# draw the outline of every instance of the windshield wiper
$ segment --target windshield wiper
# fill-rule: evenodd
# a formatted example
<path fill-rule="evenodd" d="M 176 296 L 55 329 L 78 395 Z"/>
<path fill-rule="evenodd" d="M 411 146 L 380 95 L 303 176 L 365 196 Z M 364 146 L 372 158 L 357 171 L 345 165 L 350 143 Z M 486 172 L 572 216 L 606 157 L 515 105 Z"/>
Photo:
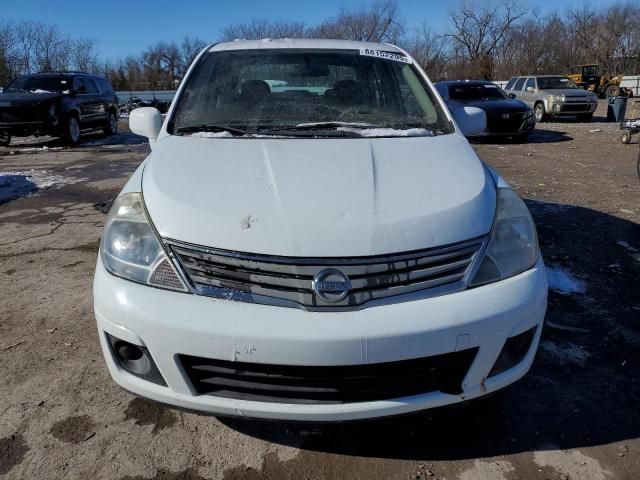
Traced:
<path fill-rule="evenodd" d="M 196 125 L 181 127 L 176 130 L 177 134 L 193 133 L 202 132 L 228 132 L 233 135 L 238 136 L 245 135 L 247 132 L 241 129 L 225 125 L 211 124 L 202 124 L 200 125 Z"/>

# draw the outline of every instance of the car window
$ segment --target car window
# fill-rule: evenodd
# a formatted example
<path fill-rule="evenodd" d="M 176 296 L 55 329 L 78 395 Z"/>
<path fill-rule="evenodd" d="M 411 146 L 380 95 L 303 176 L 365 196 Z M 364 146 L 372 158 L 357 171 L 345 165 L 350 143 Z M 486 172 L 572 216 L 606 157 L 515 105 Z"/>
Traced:
<path fill-rule="evenodd" d="M 531 77 L 532 78 L 528 78 L 525 86 L 525 90 L 526 90 L 531 87 L 535 89 L 535 79 Z"/>
<path fill-rule="evenodd" d="M 485 84 L 475 83 L 470 83 L 468 84 L 457 84 L 449 86 L 449 95 L 452 100 L 472 100 L 495 99 L 504 99 L 508 97 L 497 85 L 490 83 Z"/>
<path fill-rule="evenodd" d="M 70 87 L 67 78 L 61 77 L 37 76 L 24 76 L 17 78 L 8 84 L 4 90 L 6 93 L 15 92 L 29 92 L 36 93 L 59 92 L 68 93 Z"/>
<path fill-rule="evenodd" d="M 93 80 L 95 80 L 98 85 L 98 86 L 102 93 L 114 93 L 113 87 L 112 86 L 109 81 L 105 78 L 99 77 L 97 77 Z"/>
<path fill-rule="evenodd" d="M 521 91 L 523 87 L 526 80 L 526 78 L 524 77 L 520 77 L 516 82 L 513 88 L 513 90 L 517 91 Z"/>
<path fill-rule="evenodd" d="M 446 100 L 449 98 L 448 92 L 448 88 L 446 85 L 442 84 L 436 84 L 435 86 L 439 93 L 445 101 Z"/>
<path fill-rule="evenodd" d="M 85 86 L 87 95 L 88 94 L 92 94 L 99 93 L 99 91 L 95 83 L 92 79 L 88 78 L 82 78 L 81 81 L 84 86 Z"/>
<path fill-rule="evenodd" d="M 506 90 L 512 89 L 513 86 L 517 80 L 517 77 L 514 77 L 506 84 L 505 89 Z"/>
<path fill-rule="evenodd" d="M 374 127 L 397 128 L 422 127 L 434 133 L 452 133 L 453 126 L 435 99 L 433 91 L 423 80 L 413 65 L 408 62 L 366 55 L 357 50 L 304 50 L 264 49 L 209 52 L 201 60 L 187 82 L 176 104 L 175 113 L 169 124 L 170 131 L 198 125 L 221 124 L 252 132 L 276 128 L 291 128 L 307 123 L 330 122 L 365 123 Z"/>
<path fill-rule="evenodd" d="M 579 88 L 575 83 L 568 78 L 564 77 L 556 76 L 550 76 L 546 77 L 538 77 L 538 83 L 540 90 L 551 89 L 575 89 Z"/>

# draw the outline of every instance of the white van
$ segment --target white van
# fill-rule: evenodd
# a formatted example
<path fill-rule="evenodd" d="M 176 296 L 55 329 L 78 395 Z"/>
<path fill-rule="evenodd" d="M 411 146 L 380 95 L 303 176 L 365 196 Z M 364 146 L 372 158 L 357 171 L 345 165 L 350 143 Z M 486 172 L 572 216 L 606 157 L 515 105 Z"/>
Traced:
<path fill-rule="evenodd" d="M 94 281 L 95 313 L 105 359 L 115 381 L 133 393 L 172 405 L 224 415 L 315 421 L 336 421 L 400 414 L 475 398 L 509 385 L 529 371 L 537 348 L 547 304 L 547 282 L 532 218 L 519 196 L 474 153 L 464 136 L 482 132 L 487 127 L 483 112 L 466 106 L 452 116 L 420 67 L 406 52 L 392 45 L 346 41 L 286 39 L 221 43 L 207 47 L 192 64 L 163 123 L 156 109 L 144 108 L 131 112 L 130 130 L 149 138 L 153 150 L 117 197 L 105 226 Z"/>

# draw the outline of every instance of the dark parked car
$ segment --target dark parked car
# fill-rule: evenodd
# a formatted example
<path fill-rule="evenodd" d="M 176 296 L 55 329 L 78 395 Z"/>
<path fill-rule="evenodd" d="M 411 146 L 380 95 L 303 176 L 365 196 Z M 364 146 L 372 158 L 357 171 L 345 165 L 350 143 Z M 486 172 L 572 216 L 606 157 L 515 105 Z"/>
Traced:
<path fill-rule="evenodd" d="M 5 87 L 0 95 L 0 145 L 8 146 L 13 136 L 48 135 L 63 137 L 69 145 L 78 144 L 82 133 L 87 131 L 102 130 L 108 135 L 116 134 L 118 127 L 118 99 L 110 83 L 103 77 L 80 72 L 68 72 L 66 73 L 43 73 L 27 75 L 16 78 Z"/>
<path fill-rule="evenodd" d="M 487 81 L 444 81 L 435 85 L 442 97 L 452 109 L 465 106 L 471 106 L 479 108 L 486 112 L 487 120 L 487 130 L 485 136 L 495 136 L 510 137 L 517 141 L 526 141 L 529 133 L 534 127 L 536 122 L 531 108 L 524 103 L 506 94 L 499 86 Z"/>

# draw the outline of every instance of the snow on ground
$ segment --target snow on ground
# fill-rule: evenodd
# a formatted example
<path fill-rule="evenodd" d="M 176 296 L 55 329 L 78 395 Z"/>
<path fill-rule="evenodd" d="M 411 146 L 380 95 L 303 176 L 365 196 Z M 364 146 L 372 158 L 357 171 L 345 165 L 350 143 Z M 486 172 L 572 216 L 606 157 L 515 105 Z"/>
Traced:
<path fill-rule="evenodd" d="M 618 245 L 633 253 L 638 252 L 638 249 L 634 247 L 631 246 L 628 242 L 621 240 L 620 240 L 616 242 L 617 244 Z"/>
<path fill-rule="evenodd" d="M 569 342 L 561 344 L 556 343 L 550 340 L 545 340 L 540 343 L 541 348 L 562 363 L 574 363 L 579 365 L 583 365 L 591 355 L 591 354 L 578 345 Z"/>
<path fill-rule="evenodd" d="M 581 294 L 585 293 L 586 289 L 585 283 L 575 277 L 568 271 L 558 266 L 547 266 L 546 271 L 549 287 L 560 294 L 567 295 L 576 293 Z"/>
<path fill-rule="evenodd" d="M 56 175 L 47 170 L 31 170 L 29 171 L 14 171 L 0 172 L 0 203 L 4 203 L 36 192 L 41 189 L 46 189 L 75 183 L 85 180 L 81 178 L 67 177 L 60 175 Z"/>

